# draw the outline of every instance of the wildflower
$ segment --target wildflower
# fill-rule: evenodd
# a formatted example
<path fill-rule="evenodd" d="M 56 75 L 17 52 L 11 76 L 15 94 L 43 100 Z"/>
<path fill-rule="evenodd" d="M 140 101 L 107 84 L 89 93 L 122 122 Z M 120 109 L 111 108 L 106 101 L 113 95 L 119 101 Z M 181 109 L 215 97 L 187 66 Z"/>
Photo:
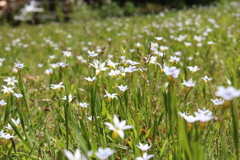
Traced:
<path fill-rule="evenodd" d="M 5 128 L 9 130 L 12 130 L 13 129 L 11 125 L 9 123 Z"/>
<path fill-rule="evenodd" d="M 164 66 L 164 72 L 168 77 L 169 82 L 173 83 L 174 82 L 174 78 L 177 78 L 180 72 L 180 69 L 179 69 L 174 66 L 172 67 Z"/>
<path fill-rule="evenodd" d="M 120 89 L 120 95 L 123 95 L 123 91 L 124 93 L 128 88 L 128 86 L 125 86 L 121 85 L 117 87 Z"/>
<path fill-rule="evenodd" d="M 130 60 L 125 61 L 130 64 L 132 66 L 139 64 L 141 63 Z"/>
<path fill-rule="evenodd" d="M 61 69 L 66 69 L 66 67 L 68 64 L 64 62 L 60 62 L 57 64 L 61 67 L 63 68 Z"/>
<path fill-rule="evenodd" d="M 6 140 L 8 140 L 14 137 L 15 136 L 13 136 L 9 134 L 2 134 L 4 135 L 0 136 Z"/>
<path fill-rule="evenodd" d="M 205 76 L 201 78 L 204 80 L 205 84 L 206 83 L 212 80 L 212 78 L 207 77 L 209 76 Z"/>
<path fill-rule="evenodd" d="M 61 88 L 65 88 L 62 84 L 64 83 L 62 82 L 58 83 L 60 84 L 51 84 L 51 89 L 58 90 L 60 93 L 61 89 Z"/>
<path fill-rule="evenodd" d="M 75 153 L 73 154 L 69 151 L 65 149 L 64 148 L 64 152 L 68 159 L 71 160 L 87 160 L 87 157 L 83 155 L 81 155 L 81 153 L 79 149 L 76 149 Z"/>
<path fill-rule="evenodd" d="M 112 94 L 109 93 L 105 90 L 106 95 L 104 95 L 104 97 L 108 97 L 107 101 L 110 102 L 112 102 L 110 101 L 114 98 L 118 99 L 116 95 L 118 94 L 114 93 Z"/>
<path fill-rule="evenodd" d="M 206 127 L 206 122 L 207 122 L 214 118 L 214 116 L 212 116 L 212 112 L 203 108 L 203 110 L 198 110 L 198 112 L 194 112 L 194 113 L 196 117 L 200 122 L 199 121 L 199 126 L 200 130 L 201 130 L 203 131 Z"/>
<path fill-rule="evenodd" d="M 59 63 L 52 63 L 54 64 L 50 64 L 51 68 L 55 69 L 59 67 Z"/>
<path fill-rule="evenodd" d="M 124 138 L 124 134 L 123 130 L 130 129 L 134 127 L 130 125 L 126 125 L 126 120 L 124 120 L 120 122 L 117 116 L 115 114 L 114 116 L 114 125 L 110 123 L 107 122 L 103 123 L 109 127 L 110 128 L 108 129 L 113 131 L 112 136 L 114 138 L 118 138 L 120 136 L 122 138 Z"/>
<path fill-rule="evenodd" d="M 14 93 L 13 88 L 15 87 L 9 87 L 2 85 L 3 89 L 0 91 L 3 91 L 5 95 L 6 94 L 8 96 L 10 96 L 11 93 Z"/>
<path fill-rule="evenodd" d="M 53 73 L 53 69 L 51 68 L 45 70 L 45 74 L 50 75 L 54 74 Z"/>
<path fill-rule="evenodd" d="M 159 47 L 161 51 L 165 51 L 169 49 L 169 47 L 167 46 L 161 46 Z"/>
<path fill-rule="evenodd" d="M 115 151 L 109 148 L 102 149 L 104 148 L 99 147 L 97 152 L 95 152 L 96 156 L 101 160 L 107 160 L 109 156 L 111 156 Z"/>
<path fill-rule="evenodd" d="M 174 54 L 179 57 L 180 55 L 181 57 L 182 52 L 178 51 L 177 50 Z"/>
<path fill-rule="evenodd" d="M 189 47 L 190 46 L 193 44 L 189 42 L 184 42 L 185 46 Z"/>
<path fill-rule="evenodd" d="M 94 121 L 96 119 L 100 118 L 98 115 L 96 118 L 92 116 L 90 116 L 86 118 L 89 119 L 87 120 Z"/>
<path fill-rule="evenodd" d="M 169 61 L 173 63 L 174 64 L 175 64 L 180 61 L 180 58 L 175 56 L 170 56 L 170 60 Z"/>
<path fill-rule="evenodd" d="M 95 60 L 92 65 L 91 63 L 90 66 L 93 66 L 96 70 L 96 75 L 99 75 L 100 73 L 100 71 L 104 71 L 108 69 L 108 67 L 105 67 L 105 62 L 101 63 L 97 60 Z"/>
<path fill-rule="evenodd" d="M 118 75 L 119 73 L 120 75 L 120 71 L 118 70 L 111 70 L 108 74 L 109 76 L 114 77 Z"/>
<path fill-rule="evenodd" d="M 54 55 L 49 55 L 50 60 L 55 59 L 57 57 Z"/>
<path fill-rule="evenodd" d="M 112 62 L 109 58 L 107 61 L 107 64 L 110 69 L 115 68 L 115 66 L 119 64 L 120 63 L 116 63 Z"/>
<path fill-rule="evenodd" d="M 199 66 L 195 66 L 193 67 L 191 66 L 186 67 L 193 73 L 194 73 L 198 70 L 201 70 L 197 67 Z"/>
<path fill-rule="evenodd" d="M 0 109 L 3 109 L 4 107 L 7 103 L 2 99 L 0 102 Z"/>
<path fill-rule="evenodd" d="M 81 103 L 80 101 L 79 106 L 82 107 L 83 112 L 85 109 L 85 107 L 86 109 L 89 104 L 85 102 L 83 103 Z"/>
<path fill-rule="evenodd" d="M 19 60 L 16 64 L 14 61 L 15 66 L 18 70 L 19 73 L 24 66 L 25 66 L 24 63 L 20 63 Z"/>
<path fill-rule="evenodd" d="M 156 40 L 159 41 L 163 40 L 163 37 L 155 37 Z"/>
<path fill-rule="evenodd" d="M 147 150 L 151 148 L 152 147 L 147 144 L 143 145 L 143 144 L 139 142 L 139 145 L 136 146 L 141 149 L 142 152 L 146 152 Z"/>
<path fill-rule="evenodd" d="M 24 97 L 22 96 L 24 95 L 20 94 L 15 93 L 13 94 L 17 99 L 19 102 L 20 98 Z"/>
<path fill-rule="evenodd" d="M 197 82 L 193 82 L 192 79 L 192 77 L 189 81 L 185 81 L 185 80 L 183 81 L 185 82 L 181 83 L 187 87 L 186 89 L 186 93 L 188 93 L 190 90 L 192 86 L 193 88 L 196 83 Z"/>
<path fill-rule="evenodd" d="M 137 70 L 135 66 L 130 66 L 127 68 L 125 68 L 125 72 L 131 73 L 130 74 L 130 76 L 133 76 L 133 72 L 139 70 L 138 68 Z"/>
<path fill-rule="evenodd" d="M 138 157 L 134 160 L 148 160 L 153 157 L 155 156 L 153 155 L 148 155 L 146 152 L 145 154 L 144 152 L 143 157 Z"/>
<path fill-rule="evenodd" d="M 63 51 L 63 56 L 68 57 L 69 57 L 73 54 L 71 52 L 67 51 Z"/>
<path fill-rule="evenodd" d="M 75 100 L 74 99 L 71 94 L 68 96 L 69 97 L 65 96 L 61 99 L 66 100 L 67 100 L 68 97 L 68 101 L 69 103 L 73 101 L 71 100 Z"/>
<path fill-rule="evenodd" d="M 13 67 L 12 71 L 14 74 L 18 73 L 18 69 L 15 67 Z"/>
<path fill-rule="evenodd" d="M 237 90 L 233 87 L 223 88 L 225 87 L 220 86 L 216 89 L 218 89 L 215 93 L 216 96 L 219 96 L 224 99 L 224 101 L 223 108 L 225 109 L 230 107 L 230 106 L 229 102 L 236 97 L 239 97 L 240 95 L 240 90 Z"/>
<path fill-rule="evenodd" d="M 222 105 L 224 102 L 224 100 L 220 99 L 211 99 L 211 100 L 214 104 L 215 106 Z"/>
<path fill-rule="evenodd" d="M 3 81 L 7 82 L 7 87 L 9 85 L 14 86 L 14 84 L 18 82 L 15 78 L 15 76 L 11 77 L 6 77 L 8 78 Z"/>
<path fill-rule="evenodd" d="M 142 44 L 138 42 L 138 43 L 135 44 L 136 48 L 140 48 L 142 45 Z"/>
<path fill-rule="evenodd" d="M 187 122 L 187 128 L 188 130 L 192 130 L 193 124 L 194 122 L 198 120 L 197 117 L 191 116 L 193 115 L 188 115 L 188 113 L 185 113 L 179 112 L 179 115 L 184 118 Z"/>
<path fill-rule="evenodd" d="M 20 119 L 19 118 L 16 120 L 12 118 L 11 119 L 11 120 L 14 124 L 15 126 L 19 127 L 20 123 Z"/>
<path fill-rule="evenodd" d="M 90 50 L 87 51 L 89 56 L 89 60 L 90 60 L 94 59 L 92 58 L 99 55 L 97 54 L 93 51 L 88 51 Z"/>
<path fill-rule="evenodd" d="M 92 86 L 93 81 L 97 79 L 95 75 L 94 77 L 90 78 L 92 77 L 85 77 L 85 78 L 89 83 L 90 86 Z"/>
<path fill-rule="evenodd" d="M 166 54 L 163 52 L 161 52 L 157 50 L 153 50 L 153 54 L 157 55 L 158 57 L 162 57 Z"/>
<path fill-rule="evenodd" d="M 124 78 L 126 75 L 125 68 L 121 66 L 118 67 L 120 68 L 118 68 L 120 72 L 121 77 Z"/>
<path fill-rule="evenodd" d="M 5 106 L 7 103 L 3 100 L 0 101 L 0 106 Z"/>

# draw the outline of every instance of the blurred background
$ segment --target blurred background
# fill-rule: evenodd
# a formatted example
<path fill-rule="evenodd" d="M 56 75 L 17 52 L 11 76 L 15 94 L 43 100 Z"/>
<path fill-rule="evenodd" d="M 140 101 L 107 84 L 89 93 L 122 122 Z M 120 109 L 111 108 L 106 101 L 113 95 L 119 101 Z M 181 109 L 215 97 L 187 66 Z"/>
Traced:
<path fill-rule="evenodd" d="M 208 5 L 214 5 L 220 2 L 224 2 L 224 0 L 0 0 L 0 24 L 8 23 L 12 25 L 18 25 L 23 22 L 35 24 L 50 22 L 54 21 L 61 22 L 85 20 L 104 18 L 113 17 L 130 16 L 134 16 L 144 14 L 158 13 L 167 9 L 176 10 L 191 7 L 201 6 Z"/>

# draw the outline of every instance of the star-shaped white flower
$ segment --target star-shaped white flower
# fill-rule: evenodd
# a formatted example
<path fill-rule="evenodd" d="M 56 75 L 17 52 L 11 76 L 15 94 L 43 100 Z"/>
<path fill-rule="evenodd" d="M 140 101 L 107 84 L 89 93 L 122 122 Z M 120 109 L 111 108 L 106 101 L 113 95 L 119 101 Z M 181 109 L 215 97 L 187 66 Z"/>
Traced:
<path fill-rule="evenodd" d="M 105 122 L 104 124 L 108 126 L 110 131 L 111 129 L 113 132 L 113 138 L 117 138 L 119 136 L 122 138 L 124 138 L 124 134 L 123 130 L 130 129 L 134 127 L 130 125 L 126 125 L 126 120 L 120 121 L 119 120 L 117 116 L 115 114 L 114 116 L 114 124 L 108 123 L 110 122 Z"/>
<path fill-rule="evenodd" d="M 153 157 L 155 156 L 153 155 L 148 155 L 146 152 L 145 154 L 144 152 L 143 157 L 138 157 L 134 160 L 148 160 Z"/>
<path fill-rule="evenodd" d="M 65 149 L 64 148 L 64 152 L 68 159 L 71 160 L 87 160 L 87 158 L 83 155 L 81 155 L 79 148 L 78 150 L 77 148 L 74 154 L 73 154 L 69 151 Z"/>

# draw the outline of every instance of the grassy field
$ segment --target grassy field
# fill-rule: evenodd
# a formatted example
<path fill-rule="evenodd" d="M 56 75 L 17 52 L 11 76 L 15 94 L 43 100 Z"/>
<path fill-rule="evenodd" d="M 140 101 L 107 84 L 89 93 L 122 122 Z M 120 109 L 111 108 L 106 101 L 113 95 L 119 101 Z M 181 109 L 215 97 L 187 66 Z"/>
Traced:
<path fill-rule="evenodd" d="M 240 58 L 239 54 L 240 34 L 240 3 L 233 3 L 178 11 L 166 11 L 158 14 L 101 20 L 94 20 L 76 21 L 69 23 L 54 23 L 36 26 L 32 25 L 24 25 L 14 28 L 4 25 L 0 26 L 0 83 L 1 87 L 0 100 L 0 141 L 0 152 L 2 158 L 23 160 L 28 159 L 38 160 L 67 159 L 133 160 L 161 159 L 188 160 L 238 160 L 240 151 L 239 122 L 240 111 L 239 104 Z M 75 155 L 70 154 L 76 151 Z"/>

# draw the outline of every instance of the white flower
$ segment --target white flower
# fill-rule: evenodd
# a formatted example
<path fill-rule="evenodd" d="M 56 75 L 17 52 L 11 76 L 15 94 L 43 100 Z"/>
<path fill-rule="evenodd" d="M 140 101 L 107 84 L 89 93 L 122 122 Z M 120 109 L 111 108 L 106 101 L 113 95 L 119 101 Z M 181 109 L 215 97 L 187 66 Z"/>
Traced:
<path fill-rule="evenodd" d="M 127 60 L 126 62 L 133 66 L 139 64 L 141 63 L 130 60 Z"/>
<path fill-rule="evenodd" d="M 7 140 L 12 138 L 15 137 L 10 135 L 10 134 L 3 134 L 1 137 Z"/>
<path fill-rule="evenodd" d="M 57 64 L 63 68 L 65 68 L 68 64 L 64 62 L 60 62 Z"/>
<path fill-rule="evenodd" d="M 109 130 L 113 130 L 113 138 L 117 138 L 119 136 L 122 138 L 124 138 L 124 134 L 123 130 L 130 129 L 134 127 L 130 125 L 126 125 L 126 120 L 124 120 L 120 122 L 117 116 L 115 114 L 114 117 L 114 125 L 108 122 L 103 123 L 109 127 Z"/>
<path fill-rule="evenodd" d="M 193 66 L 195 67 L 190 66 L 186 67 L 193 73 L 197 71 L 197 70 L 201 70 L 197 67 L 199 66 Z"/>
<path fill-rule="evenodd" d="M 83 155 L 81 155 L 79 148 L 78 150 L 77 148 L 74 154 L 73 154 L 69 151 L 65 149 L 64 148 L 64 152 L 68 159 L 71 160 L 87 160 L 87 158 Z"/>
<path fill-rule="evenodd" d="M 92 58 L 96 56 L 98 56 L 98 54 L 97 54 L 93 51 L 88 51 L 90 50 L 87 51 L 90 59 L 90 56 Z"/>
<path fill-rule="evenodd" d="M 95 75 L 94 77 L 90 78 L 92 77 L 85 77 L 85 78 L 88 82 L 92 82 L 97 79 Z"/>
<path fill-rule="evenodd" d="M 193 115 L 188 115 L 188 113 L 185 113 L 179 112 L 179 115 L 183 117 L 188 123 L 193 123 L 198 120 L 197 117 L 191 116 Z"/>
<path fill-rule="evenodd" d="M 73 99 L 72 95 L 70 94 L 68 97 L 68 102 L 70 103 Z M 65 96 L 61 99 L 66 100 L 67 100 L 67 96 Z"/>
<path fill-rule="evenodd" d="M 49 75 L 53 74 L 53 70 L 54 69 L 50 68 L 45 70 L 45 74 Z"/>
<path fill-rule="evenodd" d="M 63 56 L 68 57 L 69 57 L 73 54 L 71 52 L 67 51 L 63 51 Z"/>
<path fill-rule="evenodd" d="M 217 92 L 216 90 L 215 95 L 220 97 L 224 99 L 225 100 L 229 101 L 235 98 L 235 97 L 239 97 L 240 93 L 240 90 L 237 90 L 233 87 L 223 88 L 225 87 L 220 86 L 217 88 Z"/>
<path fill-rule="evenodd" d="M 90 64 L 90 66 L 93 66 L 96 70 L 96 75 L 99 75 L 100 71 L 104 71 L 108 69 L 108 67 L 105 67 L 105 62 L 101 63 L 97 60 L 94 60 L 93 64 Z"/>
<path fill-rule="evenodd" d="M 164 73 L 168 76 L 170 76 L 174 78 L 177 78 L 180 72 L 180 69 L 179 69 L 174 66 L 172 67 L 164 66 Z"/>
<path fill-rule="evenodd" d="M 62 89 L 60 88 L 65 88 L 62 84 L 64 83 L 62 82 L 58 83 L 60 84 L 51 84 L 51 89 L 57 90 L 56 89 L 59 91 Z"/>
<path fill-rule="evenodd" d="M 112 101 L 110 100 L 114 98 L 118 99 L 116 95 L 119 95 L 115 93 L 111 94 L 109 93 L 105 90 L 106 95 L 104 95 L 104 97 L 108 97 L 108 102 Z"/>
<path fill-rule="evenodd" d="M 20 123 L 20 119 L 19 118 L 16 120 L 12 118 L 11 119 L 11 120 L 17 127 Z"/>
<path fill-rule="evenodd" d="M 153 157 L 155 156 L 153 155 L 148 155 L 146 152 L 145 154 L 144 152 L 143 157 L 138 157 L 134 160 L 148 160 Z"/>
<path fill-rule="evenodd" d="M 97 152 L 95 152 L 96 156 L 101 160 L 107 160 L 109 156 L 111 156 L 115 151 L 109 148 L 102 149 L 104 148 L 99 147 Z"/>
<path fill-rule="evenodd" d="M 16 68 L 18 69 L 22 69 L 25 65 L 22 63 L 20 63 L 19 61 L 16 63 L 14 62 Z"/>
<path fill-rule="evenodd" d="M 167 46 L 161 46 L 159 47 L 161 51 L 165 51 L 169 49 L 169 47 Z"/>
<path fill-rule="evenodd" d="M 220 99 L 211 99 L 211 100 L 214 104 L 214 105 L 218 106 L 216 105 L 222 105 L 224 102 L 224 100 Z"/>
<path fill-rule="evenodd" d="M 128 88 L 128 86 L 125 86 L 121 85 L 117 87 L 123 92 L 127 90 Z"/>
<path fill-rule="evenodd" d="M 139 142 L 139 147 L 137 144 L 137 147 L 141 149 L 141 151 L 145 152 L 152 147 L 147 145 L 149 144 L 147 144 L 143 145 L 143 144 Z"/>
<path fill-rule="evenodd" d="M 110 70 L 110 72 L 108 74 L 109 76 L 114 77 L 120 74 L 120 71 L 118 70 Z"/>
<path fill-rule="evenodd" d="M 15 76 L 11 77 L 6 77 L 8 78 L 3 81 L 7 82 L 7 87 L 9 85 L 14 86 L 14 84 L 18 82 L 15 78 Z"/>
<path fill-rule="evenodd" d="M 90 104 L 85 103 L 87 102 L 81 103 L 80 101 L 79 106 L 81 106 L 83 108 L 88 108 L 86 107 Z"/>
<path fill-rule="evenodd" d="M 213 79 L 208 77 L 209 76 L 205 76 L 201 78 L 206 82 L 211 81 Z"/>
<path fill-rule="evenodd" d="M 125 68 L 125 72 L 127 72 L 131 73 L 138 70 L 138 68 L 137 70 L 135 66 L 131 66 L 131 65 L 127 68 Z"/>
<path fill-rule="evenodd" d="M 195 87 L 193 86 L 197 83 L 195 82 L 193 82 L 192 79 L 192 77 L 189 81 L 185 81 L 184 79 L 184 82 L 182 84 L 186 85 L 185 86 L 190 88 L 191 87 Z"/>
<path fill-rule="evenodd" d="M 9 123 L 5 128 L 9 129 L 7 130 L 12 130 L 13 129 L 11 125 Z"/>
<path fill-rule="evenodd" d="M 16 98 L 20 98 L 24 96 L 21 94 L 14 93 L 14 95 Z"/>
<path fill-rule="evenodd" d="M 159 41 L 163 40 L 163 37 L 155 37 L 156 40 Z"/>
<path fill-rule="evenodd" d="M 204 123 L 209 121 L 210 120 L 214 118 L 214 116 L 212 116 L 212 111 L 211 113 L 208 109 L 207 111 L 205 108 L 202 110 L 198 110 L 198 112 L 194 112 L 194 113 L 196 117 L 200 122 L 204 122 Z"/>
<path fill-rule="evenodd" d="M 0 106 L 5 106 L 7 103 L 3 100 L 0 101 Z"/>
<path fill-rule="evenodd" d="M 170 56 L 170 60 L 168 61 L 175 63 L 179 62 L 180 60 L 180 58 L 175 56 Z"/>
<path fill-rule="evenodd" d="M 182 52 L 180 51 L 176 51 L 174 54 L 177 56 L 181 56 Z"/>
<path fill-rule="evenodd" d="M 96 119 L 100 118 L 98 115 L 96 118 L 92 116 L 90 116 L 86 118 L 89 119 L 87 120 L 94 121 Z"/>
<path fill-rule="evenodd" d="M 3 93 L 9 95 L 12 93 L 14 93 L 13 88 L 15 87 L 9 87 L 2 85 L 3 89 L 1 91 L 5 92 Z"/>
<path fill-rule="evenodd" d="M 109 58 L 107 61 L 107 65 L 111 68 L 116 68 L 114 67 L 120 63 L 116 63 L 112 62 Z"/>

